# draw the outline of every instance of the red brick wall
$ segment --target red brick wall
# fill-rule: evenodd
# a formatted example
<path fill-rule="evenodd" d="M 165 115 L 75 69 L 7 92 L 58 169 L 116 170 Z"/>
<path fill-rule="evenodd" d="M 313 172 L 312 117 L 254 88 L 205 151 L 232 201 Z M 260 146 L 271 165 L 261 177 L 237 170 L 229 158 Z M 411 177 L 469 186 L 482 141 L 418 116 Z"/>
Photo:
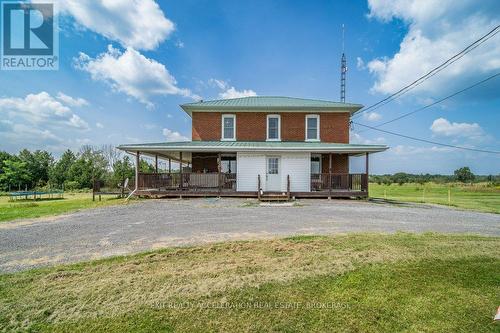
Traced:
<path fill-rule="evenodd" d="M 332 173 L 349 173 L 349 158 L 347 154 L 332 154 Z M 327 154 L 322 154 L 322 173 L 329 173 L 329 155 Z"/>
<path fill-rule="evenodd" d="M 239 112 L 241 113 L 236 113 L 236 136 L 237 140 L 242 141 L 265 141 L 267 133 L 266 125 L 267 115 L 266 113 L 243 113 Z"/>
<path fill-rule="evenodd" d="M 218 157 L 218 153 L 204 153 L 192 152 L 192 172 L 203 172 L 204 168 L 208 172 L 218 172 L 218 163 L 217 161 Z"/>
<path fill-rule="evenodd" d="M 192 141 L 217 141 L 221 139 L 221 114 L 216 112 L 212 113 L 198 112 L 194 112 L 192 115 Z"/>
<path fill-rule="evenodd" d="M 325 113 L 320 115 L 320 131 L 321 141 L 326 142 L 345 143 L 349 143 L 349 124 L 350 116 L 348 112 L 344 113 Z"/>
<path fill-rule="evenodd" d="M 240 141 L 266 141 L 266 118 L 267 114 L 275 114 L 260 112 L 251 113 L 245 112 L 235 112 L 236 118 L 236 139 Z M 322 142 L 349 143 L 349 112 L 343 113 L 324 113 L 320 114 L 320 137 Z M 210 141 L 217 141 L 221 139 L 221 113 L 193 112 L 192 117 L 192 139 L 195 141 L 199 140 Z M 305 141 L 305 116 L 312 113 L 285 113 L 279 113 L 281 116 L 281 137 L 282 141 Z"/>

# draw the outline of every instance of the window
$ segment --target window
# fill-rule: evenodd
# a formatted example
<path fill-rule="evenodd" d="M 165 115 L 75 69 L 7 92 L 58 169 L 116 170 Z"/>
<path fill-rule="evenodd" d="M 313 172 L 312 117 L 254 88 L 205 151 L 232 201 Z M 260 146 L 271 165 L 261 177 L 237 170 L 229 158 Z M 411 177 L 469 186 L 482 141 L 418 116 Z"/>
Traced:
<path fill-rule="evenodd" d="M 235 130 L 236 126 L 235 121 L 235 115 L 223 115 L 222 118 L 222 140 L 234 140 L 236 139 Z"/>
<path fill-rule="evenodd" d="M 235 174 L 237 171 L 237 161 L 236 156 L 222 156 L 221 159 L 221 172 L 224 173 L 231 173 Z"/>
<path fill-rule="evenodd" d="M 278 115 L 268 115 L 267 118 L 267 140 L 270 141 L 279 141 L 280 139 L 280 116 Z"/>
<path fill-rule="evenodd" d="M 279 158 L 275 157 L 270 157 L 272 158 L 268 158 L 268 174 L 278 174 L 279 172 Z"/>
<path fill-rule="evenodd" d="M 320 139 L 320 135 L 319 131 L 320 121 L 319 115 L 307 115 L 306 118 L 306 141 L 319 141 Z"/>
<path fill-rule="evenodd" d="M 321 155 L 311 155 L 311 174 L 320 174 L 321 172 Z"/>

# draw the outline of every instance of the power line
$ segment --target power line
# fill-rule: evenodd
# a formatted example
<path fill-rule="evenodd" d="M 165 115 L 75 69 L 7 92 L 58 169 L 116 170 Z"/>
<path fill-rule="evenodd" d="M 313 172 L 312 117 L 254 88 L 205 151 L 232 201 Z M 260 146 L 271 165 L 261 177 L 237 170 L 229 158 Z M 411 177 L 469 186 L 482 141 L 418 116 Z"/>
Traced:
<path fill-rule="evenodd" d="M 499 76 L 500 76 L 500 72 L 499 72 L 484 79 L 454 93 L 440 99 L 432 103 L 419 108 L 410 112 L 404 114 L 395 118 L 379 124 L 372 127 L 378 128 L 382 126 L 396 121 L 409 116 L 413 114 L 424 110 L 440 103 L 444 101 L 460 94 L 482 84 Z M 360 133 L 370 130 L 366 128 L 366 130 L 358 132 Z"/>
<path fill-rule="evenodd" d="M 499 32 L 500 32 L 500 25 L 497 25 L 496 27 L 480 38 L 469 45 L 461 51 L 450 58 L 424 75 L 387 97 L 378 102 L 367 107 L 358 112 L 355 116 L 359 116 L 360 114 L 369 110 L 378 108 L 388 103 L 404 94 L 422 83 L 431 77 L 435 75 L 453 63 L 457 61 L 465 55 L 473 50 L 491 38 Z"/>
<path fill-rule="evenodd" d="M 436 67 L 423 76 L 414 81 L 393 94 L 359 112 L 358 115 L 371 109 L 376 109 L 383 106 L 388 103 L 404 94 L 438 73 L 447 67 L 460 59 L 468 53 L 472 51 L 488 40 L 496 35 L 500 30 L 500 24 L 493 29 L 485 35 L 468 46 L 460 52 L 456 54 L 450 58 L 440 65 Z"/>
<path fill-rule="evenodd" d="M 417 141 L 433 144 L 448 147 L 465 150 L 479 152 L 487 153 L 500 154 L 500 151 L 496 151 L 479 149 L 465 147 L 452 145 L 447 144 L 428 140 L 409 136 L 389 131 L 380 129 L 375 127 L 362 124 L 355 122 L 352 123 L 354 124 L 371 129 L 385 133 Z"/>

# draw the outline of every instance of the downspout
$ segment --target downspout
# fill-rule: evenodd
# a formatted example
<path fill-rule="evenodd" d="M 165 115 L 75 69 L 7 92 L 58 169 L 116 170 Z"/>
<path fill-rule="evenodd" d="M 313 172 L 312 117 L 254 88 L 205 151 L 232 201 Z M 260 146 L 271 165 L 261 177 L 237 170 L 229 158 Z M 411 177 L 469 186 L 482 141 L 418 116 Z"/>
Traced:
<path fill-rule="evenodd" d="M 134 195 L 138 190 L 139 174 L 140 153 L 138 150 L 136 154 L 135 173 L 135 186 L 134 190 L 130 193 L 126 199 L 127 202 L 133 194 Z"/>

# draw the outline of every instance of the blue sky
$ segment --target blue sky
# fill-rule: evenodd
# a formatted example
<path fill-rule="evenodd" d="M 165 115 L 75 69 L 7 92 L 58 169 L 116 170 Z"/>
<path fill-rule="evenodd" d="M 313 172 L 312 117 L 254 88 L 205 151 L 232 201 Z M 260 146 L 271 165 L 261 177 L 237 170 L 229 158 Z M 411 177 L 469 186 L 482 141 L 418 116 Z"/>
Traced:
<path fill-rule="evenodd" d="M 117 1 L 113 5 L 99 1 L 59 0 L 58 4 L 60 32 L 60 63 L 58 71 L 0 71 L 0 149 L 15 152 L 22 148 L 51 150 L 56 156 L 67 148 L 77 149 L 83 144 L 94 145 L 185 140 L 190 138 L 190 119 L 177 105 L 201 98 L 206 100 L 251 95 L 277 95 L 334 100 L 339 100 L 339 72 L 341 48 L 341 24 L 346 25 L 346 52 L 348 60 L 347 101 L 369 105 L 381 99 L 430 70 L 500 23 L 500 2 L 493 0 L 436 1 L 377 0 L 363 1 L 205 1 L 199 0 L 169 1 Z M 463 146 L 499 150 L 500 97 L 500 77 L 437 106 L 381 128 L 421 138 Z M 456 168 L 467 165 L 479 174 L 498 174 L 500 170 L 500 155 L 463 151 L 416 142 L 354 126 L 351 142 L 387 144 L 391 150 L 372 156 L 371 171 L 377 173 L 405 171 L 419 173 L 452 173 Z M 500 71 L 500 33 L 462 59 L 400 99 L 359 118 L 359 122 L 375 125 L 452 93 Z"/>

